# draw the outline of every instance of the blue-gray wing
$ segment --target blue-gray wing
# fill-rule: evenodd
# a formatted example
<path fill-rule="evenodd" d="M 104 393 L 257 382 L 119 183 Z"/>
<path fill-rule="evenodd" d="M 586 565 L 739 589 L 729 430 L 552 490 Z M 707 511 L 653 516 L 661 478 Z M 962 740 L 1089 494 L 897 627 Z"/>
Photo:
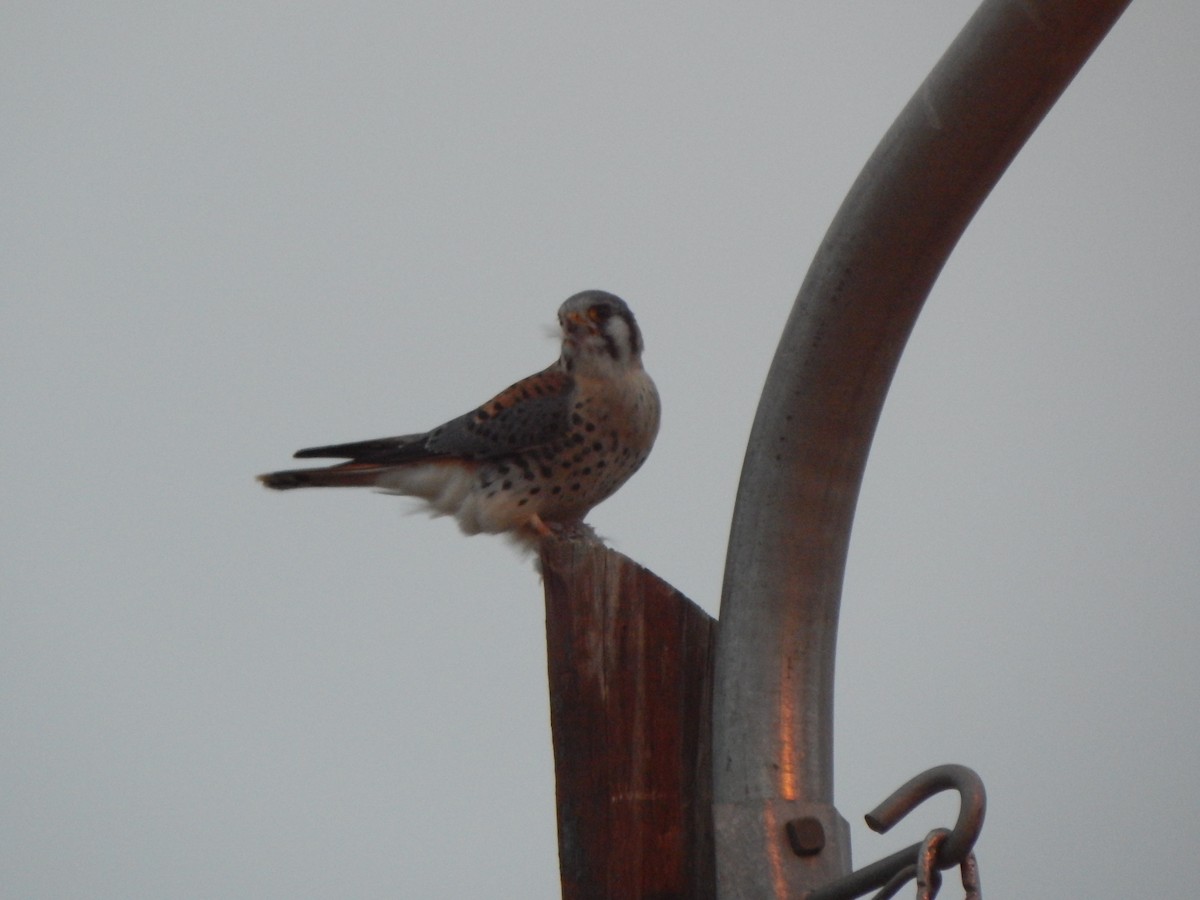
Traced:
<path fill-rule="evenodd" d="M 399 464 L 440 457 L 486 459 L 523 451 L 556 441 L 568 432 L 570 425 L 570 405 L 574 387 L 573 377 L 561 371 L 556 365 L 514 384 L 475 410 L 424 433 L 304 449 L 294 454 L 296 458 L 336 458 L 377 465 Z"/>

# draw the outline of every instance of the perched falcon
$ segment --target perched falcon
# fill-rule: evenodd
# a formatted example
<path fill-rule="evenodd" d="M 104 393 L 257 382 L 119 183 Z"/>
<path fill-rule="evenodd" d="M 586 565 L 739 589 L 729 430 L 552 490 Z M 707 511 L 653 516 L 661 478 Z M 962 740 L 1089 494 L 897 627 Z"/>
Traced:
<path fill-rule="evenodd" d="M 453 515 L 466 534 L 510 532 L 529 539 L 578 526 L 590 509 L 614 493 L 645 461 L 656 437 L 660 419 L 660 403 L 655 386 L 642 367 L 642 337 L 630 308 L 618 296 L 594 290 L 576 294 L 563 303 L 557 314 L 562 333 L 561 356 L 551 366 L 512 385 L 485 404 L 426 433 L 305 449 L 294 454 L 296 458 L 331 458 L 348 460 L 333 466 L 283 471 L 258 476 L 269 488 L 364 486 L 423 499 L 432 513 Z"/>

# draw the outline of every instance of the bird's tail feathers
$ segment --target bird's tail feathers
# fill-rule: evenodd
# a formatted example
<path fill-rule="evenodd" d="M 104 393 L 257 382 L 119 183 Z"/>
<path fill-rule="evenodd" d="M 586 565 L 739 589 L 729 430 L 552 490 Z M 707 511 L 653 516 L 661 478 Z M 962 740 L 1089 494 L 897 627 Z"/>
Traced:
<path fill-rule="evenodd" d="M 294 458 L 337 458 L 355 460 L 368 458 L 372 461 L 380 461 L 380 457 L 387 457 L 424 452 L 423 444 L 428 435 L 422 434 L 408 435 L 301 449 L 294 454 Z"/>
<path fill-rule="evenodd" d="M 375 465 L 345 464 L 336 466 L 289 470 L 268 473 L 258 476 L 258 480 L 270 489 L 285 490 L 306 487 L 351 487 L 374 486 L 385 468 Z"/>

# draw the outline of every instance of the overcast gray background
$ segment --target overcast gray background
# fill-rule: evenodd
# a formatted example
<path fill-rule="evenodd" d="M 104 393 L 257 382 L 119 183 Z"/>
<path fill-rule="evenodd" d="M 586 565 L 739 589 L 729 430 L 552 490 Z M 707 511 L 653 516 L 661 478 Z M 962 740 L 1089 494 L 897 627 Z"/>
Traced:
<path fill-rule="evenodd" d="M 557 355 L 547 330 L 563 297 L 591 286 L 620 292 L 638 313 L 665 410 L 659 445 L 642 472 L 591 517 L 599 531 L 715 613 L 735 484 L 762 380 L 793 297 L 829 220 L 880 136 L 974 8 L 964 2 L 439 3 L 18 4 L 0 13 L 2 262 L 0 553 L 0 893 L 12 898 L 556 897 L 557 871 L 541 590 L 531 565 L 499 538 L 462 538 L 451 522 L 404 515 L 405 501 L 359 492 L 268 494 L 251 480 L 302 446 L 423 429 L 466 410 Z M 844 595 L 838 662 L 836 802 L 853 825 L 855 863 L 870 862 L 953 817 L 949 796 L 884 838 L 868 833 L 860 816 L 911 774 L 945 761 L 968 763 L 984 776 L 991 802 L 978 857 L 989 896 L 1175 896 L 1193 889 L 1200 832 L 1200 481 L 1197 464 L 1200 312 L 1200 6 L 1192 0 L 1135 2 L 1001 181 L 950 260 L 911 338 L 879 427 L 859 506 Z"/>

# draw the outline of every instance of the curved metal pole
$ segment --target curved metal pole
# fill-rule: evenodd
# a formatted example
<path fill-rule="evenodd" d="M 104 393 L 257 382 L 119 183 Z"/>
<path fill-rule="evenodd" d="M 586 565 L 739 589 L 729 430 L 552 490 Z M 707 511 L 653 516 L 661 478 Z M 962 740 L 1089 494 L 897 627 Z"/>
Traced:
<path fill-rule="evenodd" d="M 1126 6 L 1129 0 L 986 0 L 899 116 L 863 170 L 831 225 L 803 284 L 772 364 L 749 442 L 731 530 L 719 629 L 714 691 L 714 808 L 719 898 L 793 897 L 849 870 L 849 843 L 845 823 L 832 807 L 832 706 L 835 644 L 842 580 L 853 514 L 868 451 L 886 391 L 920 307 L 958 238 L 1002 172 Z M 784 836 L 786 822 L 807 839 L 792 853 Z"/>

